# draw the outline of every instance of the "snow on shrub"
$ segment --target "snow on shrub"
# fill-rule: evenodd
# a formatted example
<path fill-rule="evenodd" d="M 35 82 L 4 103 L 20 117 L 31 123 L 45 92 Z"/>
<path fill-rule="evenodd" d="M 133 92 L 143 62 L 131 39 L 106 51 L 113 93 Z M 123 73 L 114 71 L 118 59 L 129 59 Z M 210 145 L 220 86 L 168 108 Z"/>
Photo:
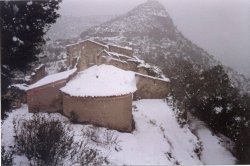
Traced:
<path fill-rule="evenodd" d="M 14 126 L 15 138 L 16 149 L 19 154 L 24 154 L 28 158 L 32 165 L 57 165 L 61 164 L 62 160 L 67 156 L 73 144 L 73 136 L 69 135 L 69 127 L 63 125 L 60 121 L 55 119 L 51 120 L 46 120 L 45 116 L 37 115 L 39 114 L 34 114 L 31 120 L 15 121 L 13 122 Z"/>
<path fill-rule="evenodd" d="M 105 162 L 108 163 L 105 157 L 102 157 L 97 149 L 89 147 L 87 140 L 83 139 L 78 142 L 74 142 L 74 134 L 69 126 L 58 119 L 48 119 L 48 117 L 37 114 L 34 114 L 31 119 L 25 120 L 13 121 L 15 137 L 15 147 L 17 154 L 22 155 L 24 154 L 29 160 L 31 165 L 45 165 L 49 166 L 60 165 L 67 163 L 71 165 L 90 165 L 99 165 Z"/>

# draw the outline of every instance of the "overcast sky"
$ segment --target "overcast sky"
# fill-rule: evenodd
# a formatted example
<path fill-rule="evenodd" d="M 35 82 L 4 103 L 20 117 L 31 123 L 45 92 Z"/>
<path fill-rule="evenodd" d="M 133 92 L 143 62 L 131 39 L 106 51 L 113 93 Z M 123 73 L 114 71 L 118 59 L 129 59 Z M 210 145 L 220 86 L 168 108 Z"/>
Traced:
<path fill-rule="evenodd" d="M 242 72 L 247 73 L 250 77 L 250 0 L 159 0 L 164 6 L 178 28 L 184 35 L 216 57 L 218 59 L 224 62 L 224 64 L 231 66 Z M 147 0 L 63 0 L 62 6 L 60 11 L 62 15 L 82 16 L 91 15 L 106 15 L 123 14 L 130 10 L 137 5 L 146 1 Z"/>

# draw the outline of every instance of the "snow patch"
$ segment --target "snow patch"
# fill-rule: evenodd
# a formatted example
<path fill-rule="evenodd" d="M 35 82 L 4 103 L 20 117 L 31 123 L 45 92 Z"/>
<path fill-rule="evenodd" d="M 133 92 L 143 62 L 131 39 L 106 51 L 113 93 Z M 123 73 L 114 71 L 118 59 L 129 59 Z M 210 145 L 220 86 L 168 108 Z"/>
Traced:
<path fill-rule="evenodd" d="M 19 44 L 24 44 L 24 42 L 17 37 L 15 36 L 13 36 L 12 39 L 14 42 L 19 42 Z"/>
<path fill-rule="evenodd" d="M 222 113 L 220 112 L 224 109 L 221 107 L 215 107 L 215 113 L 217 114 Z"/>
<path fill-rule="evenodd" d="M 204 164 L 213 165 L 234 165 L 236 162 L 236 158 L 223 146 L 222 141 L 219 137 L 212 133 L 208 128 L 205 123 L 190 115 L 190 126 L 191 128 L 196 134 L 199 138 L 203 146 L 203 150 L 201 153 L 201 160 Z"/>
<path fill-rule="evenodd" d="M 14 85 L 10 85 L 10 87 L 15 87 L 21 90 L 25 90 L 24 91 L 28 90 L 28 85 L 26 84 L 12 84 Z"/>
<path fill-rule="evenodd" d="M 34 4 L 32 3 L 34 2 L 31 1 L 27 2 L 27 4 L 28 6 Z"/>
<path fill-rule="evenodd" d="M 135 72 L 135 74 L 141 76 L 146 77 L 157 80 L 168 82 L 169 82 L 171 81 L 167 78 L 166 77 L 162 78 L 155 77 L 143 74 Z"/>

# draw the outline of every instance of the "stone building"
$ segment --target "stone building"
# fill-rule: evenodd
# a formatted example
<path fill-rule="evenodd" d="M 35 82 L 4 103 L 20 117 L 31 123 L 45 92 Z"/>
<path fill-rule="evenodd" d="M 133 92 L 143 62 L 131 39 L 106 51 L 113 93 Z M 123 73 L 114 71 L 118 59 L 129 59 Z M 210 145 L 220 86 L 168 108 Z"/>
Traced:
<path fill-rule="evenodd" d="M 132 99 L 158 99 L 167 97 L 169 91 L 169 80 L 162 76 L 160 72 L 135 56 L 133 56 L 133 51 L 131 48 L 102 43 L 90 40 L 85 40 L 72 45 L 68 45 L 66 49 L 68 54 L 67 65 L 69 70 L 59 73 L 47 76 L 28 87 L 27 92 L 27 101 L 30 112 L 61 112 L 72 120 L 83 123 L 89 123 L 121 131 L 131 131 L 132 127 Z"/>
<path fill-rule="evenodd" d="M 73 61 L 75 57 L 79 57 L 79 61 L 77 65 L 78 71 L 81 71 L 87 69 L 88 67 L 102 63 L 102 57 L 106 55 L 107 56 L 113 56 L 113 58 L 112 62 L 118 60 L 122 60 L 120 59 L 119 59 L 119 55 L 127 58 L 124 59 L 132 58 L 133 52 L 131 48 L 127 47 L 123 47 L 110 44 L 105 45 L 102 43 L 91 40 L 85 40 L 79 42 L 75 44 L 67 45 L 66 48 L 68 57 L 67 61 L 67 65 L 70 67 L 74 66 L 73 65 Z"/>
<path fill-rule="evenodd" d="M 77 70 L 73 69 L 67 71 L 47 76 L 35 83 L 29 86 L 27 90 L 26 89 L 27 98 L 27 102 L 29 110 L 29 112 L 58 112 L 62 111 L 62 95 L 60 91 L 60 88 L 64 87 L 70 76 L 73 76 L 76 71 Z"/>
<path fill-rule="evenodd" d="M 100 65 L 91 67 L 82 72 L 80 72 L 60 90 L 63 92 L 63 113 L 67 116 L 75 121 L 83 123 L 87 122 L 88 123 L 94 124 L 121 131 L 126 131 L 128 132 L 132 130 L 132 95 L 136 90 L 136 85 L 135 74 L 129 71 L 125 71 L 110 65 Z"/>
<path fill-rule="evenodd" d="M 162 79 L 153 77 L 139 73 L 134 73 L 136 74 L 137 84 L 137 90 L 134 95 L 134 98 L 137 99 L 159 99 L 164 98 L 168 95 L 170 91 L 169 82 L 167 79 Z"/>

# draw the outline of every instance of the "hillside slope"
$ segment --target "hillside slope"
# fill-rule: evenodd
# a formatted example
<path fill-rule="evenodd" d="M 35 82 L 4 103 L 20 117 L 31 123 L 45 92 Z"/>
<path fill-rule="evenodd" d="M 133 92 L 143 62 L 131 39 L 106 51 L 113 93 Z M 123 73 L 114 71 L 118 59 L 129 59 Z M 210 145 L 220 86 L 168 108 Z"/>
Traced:
<path fill-rule="evenodd" d="M 74 140 L 78 141 L 79 140 L 84 142 L 88 139 L 88 145 L 100 151 L 100 155 L 107 157 L 107 159 L 111 165 L 174 165 L 178 164 L 187 165 L 192 165 L 209 164 L 209 162 L 225 164 L 234 164 L 235 159 L 219 142 L 218 137 L 212 136 L 210 131 L 206 128 L 207 134 L 207 141 L 212 141 L 214 142 L 213 146 L 209 149 L 204 145 L 201 158 L 201 161 L 198 156 L 199 150 L 202 147 L 203 141 L 202 136 L 200 140 L 190 131 L 188 124 L 182 128 L 179 125 L 171 106 L 168 106 L 165 100 L 156 100 L 148 99 L 133 102 L 133 115 L 135 122 L 135 130 L 131 133 L 123 133 L 113 130 L 108 130 L 104 128 L 87 125 L 72 124 L 65 117 L 60 114 L 55 114 L 39 113 L 45 115 L 48 119 L 53 118 L 59 119 L 64 123 L 70 125 L 74 134 Z M 22 120 L 32 118 L 32 113 L 28 113 L 27 105 L 23 105 L 22 108 L 12 111 L 7 119 L 3 121 L 2 128 L 2 145 L 8 149 L 9 147 L 14 145 L 13 120 Z M 23 156 L 15 156 L 15 161 L 16 165 L 28 165 L 29 161 Z M 70 161 L 66 158 L 64 163 L 67 165 L 71 165 Z M 219 156 L 219 158 L 213 158 L 211 152 L 215 155 Z M 91 138 L 88 137 L 86 133 L 91 133 Z M 108 140 L 105 138 L 107 137 L 111 138 Z M 206 152 L 210 150 L 210 154 Z M 207 160 L 202 160 L 204 157 Z M 226 153 L 221 153 L 222 151 Z"/>

